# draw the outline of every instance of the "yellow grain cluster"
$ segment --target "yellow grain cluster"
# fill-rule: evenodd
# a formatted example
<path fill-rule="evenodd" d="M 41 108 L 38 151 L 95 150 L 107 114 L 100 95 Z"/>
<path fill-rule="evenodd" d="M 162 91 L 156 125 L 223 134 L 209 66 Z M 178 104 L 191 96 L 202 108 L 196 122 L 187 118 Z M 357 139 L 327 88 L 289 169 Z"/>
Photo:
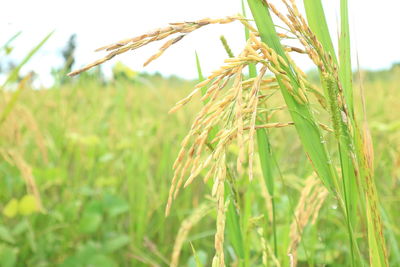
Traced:
<path fill-rule="evenodd" d="M 283 16 L 272 4 L 267 3 L 276 15 L 288 25 L 290 32 L 286 34 L 277 34 L 281 39 L 298 38 L 304 49 L 285 45 L 286 57 L 280 56 L 271 48 L 260 40 L 259 34 L 247 20 L 240 16 L 233 16 L 222 19 L 207 19 L 191 22 L 172 23 L 167 27 L 158 29 L 136 37 L 125 40 L 97 49 L 111 51 L 107 56 L 69 74 L 73 76 L 105 62 L 117 55 L 136 49 L 152 42 L 171 37 L 159 50 L 144 63 L 146 65 L 160 56 L 171 46 L 179 41 L 187 34 L 206 25 L 213 24 L 222 24 L 239 21 L 250 30 L 250 36 L 245 46 L 239 55 L 225 60 L 225 64 L 213 72 L 203 81 L 196 85 L 193 91 L 185 98 L 180 101 L 171 109 L 170 113 L 179 110 L 201 92 L 204 93 L 200 99 L 205 103 L 196 116 L 188 133 L 181 143 L 181 149 L 173 166 L 174 171 L 165 214 L 169 214 L 173 200 L 177 197 L 181 188 L 189 186 L 197 177 L 201 176 L 205 183 L 208 179 L 213 178 L 212 196 L 216 199 L 217 217 L 217 231 L 215 235 L 215 247 L 216 253 L 212 264 L 216 266 L 225 266 L 223 250 L 226 202 L 224 196 L 224 188 L 227 171 L 226 158 L 230 145 L 236 142 L 238 149 L 236 164 L 238 174 L 243 174 L 243 165 L 248 162 L 248 179 L 253 180 L 253 164 L 255 152 L 255 134 L 257 129 L 264 128 L 278 128 L 293 125 L 293 122 L 270 122 L 262 124 L 257 123 L 260 114 L 267 112 L 270 120 L 273 113 L 287 107 L 266 108 L 262 102 L 268 98 L 270 90 L 279 90 L 279 83 L 283 84 L 299 104 L 309 104 L 307 93 L 312 92 L 324 108 L 327 101 L 319 90 L 308 82 L 306 76 L 291 58 L 289 52 L 307 53 L 322 71 L 325 67 L 323 60 L 332 60 L 323 53 L 322 47 L 316 39 L 301 16 L 293 2 L 284 1 L 290 11 L 287 17 Z M 246 79 L 243 72 L 251 63 L 259 68 L 258 75 L 254 78 Z M 265 200 L 270 203 L 268 194 L 264 194 Z M 325 130 L 330 130 L 328 126 L 321 125 Z M 293 83 L 298 83 L 297 89 L 293 88 Z"/>
<path fill-rule="evenodd" d="M 186 22 L 170 23 L 170 25 L 166 27 L 157 29 L 135 37 L 122 40 L 115 43 L 98 48 L 96 51 L 100 51 L 104 50 L 109 52 L 106 56 L 68 74 L 70 76 L 74 76 L 82 72 L 86 71 L 111 59 L 116 56 L 132 50 L 134 50 L 153 42 L 162 40 L 176 34 L 180 34 L 176 37 L 174 37 L 166 42 L 159 50 L 159 51 L 149 58 L 144 64 L 145 65 L 149 64 L 152 61 L 159 57 L 172 45 L 180 41 L 186 35 L 204 26 L 212 24 L 227 24 L 239 20 L 244 24 L 250 26 L 244 18 L 238 15 L 239 16 L 231 16 L 220 19 L 214 19 L 206 18 L 198 21 Z"/>
<path fill-rule="evenodd" d="M 273 78 L 265 77 L 267 70 L 274 74 L 287 83 L 291 82 L 282 67 L 285 63 L 284 59 L 277 55 L 274 51 L 259 40 L 256 34 L 252 34 L 240 56 L 225 60 L 226 65 L 215 71 L 204 81 L 195 86 L 194 91 L 175 105 L 169 112 L 175 112 L 193 99 L 195 95 L 199 93 L 204 86 L 210 85 L 200 100 L 207 102 L 195 118 L 191 128 L 181 145 L 181 149 L 173 167 L 175 171 L 169 196 L 166 212 L 168 214 L 173 200 L 177 195 L 182 186 L 186 187 L 193 182 L 195 178 L 199 176 L 203 170 L 208 169 L 203 178 L 206 182 L 210 177 L 217 177 L 219 159 L 223 156 L 228 146 L 235 140 L 239 149 L 237 160 L 237 173 L 242 173 L 243 164 L 247 159 L 249 180 L 253 180 L 253 166 L 255 139 L 255 130 L 262 128 L 278 128 L 293 125 L 293 122 L 273 122 L 256 126 L 257 116 L 262 109 L 258 101 L 266 96 L 261 94 L 261 90 L 273 90 L 278 89 L 277 80 Z M 251 63 L 260 65 L 260 70 L 256 78 L 244 80 L 243 69 Z M 298 92 L 292 92 L 300 102 L 308 101 L 304 95 Z M 223 90 L 231 79 L 232 85 L 228 90 Z M 215 135 L 210 134 L 214 129 L 219 129 Z M 277 110 L 282 109 L 280 106 Z M 208 148 L 209 152 L 205 153 Z"/>
<path fill-rule="evenodd" d="M 291 266 L 297 266 L 297 249 L 301 239 L 304 228 L 309 224 L 314 224 L 318 216 L 320 209 L 328 194 L 327 189 L 323 186 L 318 178 L 314 177 L 310 177 L 305 181 L 305 185 L 301 191 L 301 195 L 295 210 L 295 216 L 290 229 L 290 243 L 288 249 L 288 254 L 290 258 Z"/>
<path fill-rule="evenodd" d="M 183 221 L 176 237 L 171 258 L 170 267 L 174 267 L 179 266 L 179 259 L 182 247 L 189 233 L 189 232 L 192 228 L 194 226 L 205 216 L 209 213 L 213 206 L 211 202 L 207 202 L 202 204 L 193 211 L 190 216 Z"/>

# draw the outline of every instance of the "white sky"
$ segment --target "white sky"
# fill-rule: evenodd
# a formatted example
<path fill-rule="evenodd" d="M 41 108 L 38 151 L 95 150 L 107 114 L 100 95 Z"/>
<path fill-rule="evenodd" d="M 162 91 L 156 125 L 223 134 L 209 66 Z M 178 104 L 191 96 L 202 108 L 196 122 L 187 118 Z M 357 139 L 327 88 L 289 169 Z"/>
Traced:
<path fill-rule="evenodd" d="M 13 54 L 16 59 L 21 58 L 48 33 L 52 30 L 56 31 L 49 41 L 24 69 L 27 71 L 33 69 L 42 75 L 44 83 L 48 83 L 50 68 L 58 66 L 63 62 L 59 54 L 72 33 L 77 33 L 78 46 L 76 56 L 77 61 L 75 67 L 79 67 L 104 55 L 92 51 L 97 47 L 123 39 L 136 36 L 152 29 L 165 26 L 170 22 L 200 19 L 206 17 L 218 18 L 239 13 L 241 9 L 240 0 L 177 0 L 157 1 L 115 0 L 111 1 L 73 0 L 66 1 L 54 0 L 14 0 L 3 1 L 0 19 L 0 45 L 21 29 L 23 34 L 14 42 L 15 49 Z M 157 71 L 167 75 L 174 74 L 188 78 L 196 77 L 194 50 L 199 53 L 204 74 L 209 73 L 220 65 L 226 56 L 219 40 L 220 34 L 224 34 L 235 53 L 239 52 L 244 40 L 242 26 L 238 22 L 228 25 L 207 26 L 186 36 L 183 40 L 173 46 L 160 58 L 143 69 L 141 64 L 163 44 L 159 43 L 125 54 L 107 63 L 106 69 L 112 66 L 113 62 L 120 60 L 135 70 L 152 72 Z M 349 0 L 351 30 L 354 56 L 358 52 L 361 68 L 376 69 L 390 67 L 392 63 L 400 61 L 400 37 L 399 33 L 400 21 L 400 0 Z M 337 33 L 337 27 L 339 14 L 338 7 L 339 0 L 323 0 L 332 33 Z M 304 59 L 300 59 L 300 65 L 310 69 L 310 63 Z"/>

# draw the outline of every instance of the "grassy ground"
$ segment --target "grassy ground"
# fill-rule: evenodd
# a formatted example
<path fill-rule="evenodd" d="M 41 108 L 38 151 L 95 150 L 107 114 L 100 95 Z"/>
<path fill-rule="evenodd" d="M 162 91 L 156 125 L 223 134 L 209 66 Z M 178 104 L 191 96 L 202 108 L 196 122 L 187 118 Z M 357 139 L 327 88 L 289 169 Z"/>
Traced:
<path fill-rule="evenodd" d="M 24 90 L 18 103 L 0 129 L 0 142 L 2 159 L 0 163 L 0 208 L 3 212 L 0 218 L 0 266 L 166 266 L 170 261 L 174 243 L 183 220 L 198 212 L 200 205 L 209 202 L 210 187 L 199 182 L 182 191 L 172 207 L 170 216 L 166 218 L 164 214 L 172 173 L 171 169 L 182 139 L 189 129 L 191 120 L 201 104 L 192 104 L 172 116 L 166 113 L 175 103 L 189 92 L 193 83 L 176 79 L 164 79 L 153 77 L 144 82 L 130 81 L 122 78 L 108 85 L 82 78 L 76 82 L 48 90 Z M 400 137 L 399 133 L 400 123 L 397 113 L 400 94 L 400 68 L 384 72 L 363 75 L 369 123 L 374 140 L 376 181 L 381 198 L 384 223 L 387 228 L 386 235 L 392 264 L 400 264 L 397 240 L 400 240 L 399 216 L 400 212 Z M 288 264 L 287 249 L 290 242 L 290 225 L 306 179 L 313 175 L 293 128 L 271 130 L 271 142 L 279 169 L 276 173 L 277 246 L 276 253 L 284 265 Z M 299 266 L 345 266 L 349 264 L 347 233 L 335 200 L 329 198 L 324 202 L 314 226 L 305 228 L 299 248 Z M 262 237 L 267 239 L 267 251 L 272 252 L 274 243 L 269 223 L 257 216 L 267 213 L 262 191 L 257 178 L 251 183 L 242 178 L 239 194 L 243 202 L 243 213 L 249 226 L 243 242 L 251 266 L 261 265 Z M 210 210 L 197 224 L 194 218 L 186 222 L 187 229 L 193 226 L 183 243 L 179 266 L 196 266 L 196 262 L 208 267 L 214 254 L 215 212 Z M 26 181 L 34 178 L 44 207 L 44 212 L 38 212 L 27 194 Z M 225 250 L 228 264 L 235 262 L 233 247 L 235 243 L 234 230 L 228 219 Z M 260 166 L 256 163 L 254 176 L 261 176 Z M 6 94 L 1 98 L 0 107 L 4 106 Z M 283 121 L 287 116 L 277 114 Z M 265 235 L 257 234 L 261 228 Z"/>

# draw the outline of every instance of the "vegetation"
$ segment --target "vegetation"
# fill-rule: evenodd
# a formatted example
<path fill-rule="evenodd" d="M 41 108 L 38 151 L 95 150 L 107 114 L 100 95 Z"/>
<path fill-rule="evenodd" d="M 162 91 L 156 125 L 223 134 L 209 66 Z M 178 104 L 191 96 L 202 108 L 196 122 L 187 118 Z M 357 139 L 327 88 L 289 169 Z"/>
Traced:
<path fill-rule="evenodd" d="M 114 69 L 114 81 L 105 81 L 99 71 L 84 73 L 76 79 L 66 80 L 59 74 L 71 69 L 75 45 L 72 38 L 65 67 L 54 75 L 62 80 L 50 90 L 30 90 L 29 76 L 20 78 L 18 66 L 8 77 L 2 91 L 0 118 L 0 167 L 1 179 L 0 264 L 6 266 L 242 266 L 394 266 L 400 263 L 400 231 L 395 221 L 399 210 L 400 141 L 397 133 L 400 123 L 393 109 L 399 92 L 400 68 L 396 65 L 389 71 L 351 73 L 347 1 L 341 0 L 341 35 L 339 39 L 339 53 L 335 53 L 320 0 L 305 0 L 306 18 L 301 15 L 294 1 L 283 1 L 287 10 L 279 10 L 268 2 L 248 0 L 255 24 L 241 16 L 177 23 L 146 34 L 101 48 L 110 52 L 107 56 L 71 74 L 76 75 L 121 54 L 151 42 L 171 37 L 146 64 L 157 58 L 187 34 L 210 24 L 240 22 L 244 25 L 246 38 L 241 53 L 235 56 L 229 48 L 229 40 L 221 39 L 229 57 L 221 68 L 204 79 L 200 56 L 195 55 L 200 80 L 195 82 L 137 73 L 118 63 Z M 300 53 L 310 57 L 318 70 L 318 80 L 312 79 L 297 67 L 292 57 L 292 53 Z M 27 61 L 49 37 L 48 35 L 21 64 Z M 287 31 L 275 26 L 272 19 L 283 22 Z M 287 39 L 297 39 L 295 46 L 288 44 Z M 201 94 L 201 101 L 194 101 L 196 93 Z"/>

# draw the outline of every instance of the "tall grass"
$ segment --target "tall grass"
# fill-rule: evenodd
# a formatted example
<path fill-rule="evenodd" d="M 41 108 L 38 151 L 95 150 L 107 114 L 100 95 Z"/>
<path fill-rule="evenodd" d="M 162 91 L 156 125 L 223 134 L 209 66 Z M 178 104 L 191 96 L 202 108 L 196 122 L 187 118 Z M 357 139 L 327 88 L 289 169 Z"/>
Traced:
<path fill-rule="evenodd" d="M 122 42 L 104 47 L 108 50 L 114 50 L 108 56 L 71 74 L 73 75 L 102 63 L 116 55 L 141 46 L 149 42 L 162 39 L 178 32 L 185 33 L 167 41 L 156 54 L 147 61 L 145 65 L 157 58 L 169 47 L 180 40 L 187 33 L 209 24 L 241 21 L 247 29 L 247 44 L 238 57 L 225 60 L 227 64 L 196 86 L 195 91 L 177 104 L 173 111 L 188 103 L 199 90 L 203 91 L 203 100 L 209 100 L 196 118 L 189 133 L 184 140 L 177 160 L 174 165 L 175 173 L 172 183 L 167 209 L 168 215 L 172 202 L 182 185 L 187 186 L 205 169 L 209 168 L 204 179 L 214 176 L 212 194 L 217 200 L 217 231 L 215 235 L 215 246 L 216 252 L 213 262 L 215 266 L 225 266 L 224 240 L 226 213 L 226 197 L 225 182 L 235 192 L 235 179 L 228 168 L 226 159 L 232 139 L 237 139 L 238 150 L 237 161 L 237 175 L 241 176 L 246 151 L 248 156 L 248 170 L 249 180 L 253 180 L 254 134 L 257 128 L 260 158 L 269 196 L 273 200 L 272 156 L 267 132 L 263 128 L 278 128 L 294 124 L 304 149 L 309 158 L 315 172 L 341 207 L 348 234 L 350 250 L 351 266 L 363 265 L 365 261 L 354 234 L 360 227 L 359 215 L 367 220 L 367 230 L 365 234 L 368 244 L 370 264 L 376 266 L 388 266 L 388 259 L 377 195 L 373 178 L 373 150 L 366 122 L 360 129 L 353 108 L 352 68 L 350 60 L 350 34 L 349 30 L 347 1 L 341 1 L 341 34 L 339 40 L 339 60 L 336 56 L 326 22 L 322 3 L 318 0 L 304 1 L 308 21 L 303 17 L 294 1 L 282 1 L 289 14 L 286 16 L 268 1 L 248 0 L 258 31 L 254 28 L 242 17 L 230 17 L 219 20 L 207 19 L 190 23 L 173 24 L 169 27 Z M 331 158 L 335 150 L 328 147 L 322 131 L 330 126 L 322 126 L 310 107 L 310 93 L 312 86 L 305 75 L 296 65 L 287 51 L 293 51 L 307 54 L 319 70 L 323 90 L 313 89 L 322 106 L 330 117 L 330 123 L 335 138 L 328 141 L 338 146 L 339 159 Z M 279 88 L 293 123 L 270 123 L 258 115 L 267 104 L 259 104 L 263 78 L 267 71 L 274 75 L 274 79 L 266 80 L 265 83 Z M 270 11 L 288 28 L 288 33 L 283 35 L 278 33 L 272 18 Z M 280 39 L 293 38 L 297 40 L 301 48 L 286 48 Z M 208 138 L 215 143 L 210 155 L 203 159 L 204 145 Z M 252 78 L 247 80 L 242 76 L 243 67 L 250 65 Z M 221 92 L 233 76 L 235 77 L 231 88 L 221 97 Z M 240 264 L 249 265 L 246 257 L 236 249 L 239 256 L 242 254 Z M 209 134 L 218 124 L 218 133 L 210 138 Z M 253 65 L 261 65 L 260 73 L 256 74 Z M 247 232 L 247 219 L 240 230 Z M 233 202 L 240 203 L 236 195 L 232 194 Z M 224 46 L 229 53 L 226 40 L 222 39 Z M 290 264 L 295 264 L 297 259 L 293 257 Z M 211 82 L 210 86 L 206 91 L 203 87 Z M 275 248 L 276 246 L 276 232 L 274 228 Z M 242 237 L 243 242 L 247 245 L 246 238 Z M 243 84 L 249 84 L 249 90 Z M 184 183 L 185 175 L 189 177 Z M 336 166 L 340 167 L 338 172 Z"/>
<path fill-rule="evenodd" d="M 172 80 L 167 82 L 157 78 L 149 78 L 154 87 L 120 80 L 113 84 L 104 85 L 82 76 L 76 84 L 69 84 L 49 90 L 22 90 L 20 101 L 29 110 L 34 112 L 48 155 L 47 164 L 38 148 L 36 133 L 28 127 L 23 111 L 14 108 L 2 129 L 2 147 L 17 147 L 7 139 L 16 131 L 8 131 L 10 124 L 20 125 L 19 138 L 25 160 L 31 167 L 47 213 L 17 214 L 11 219 L 4 214 L 4 208 L 12 199 L 21 200 L 26 194 L 25 184 L 17 168 L 5 161 L 1 161 L 1 190 L 0 194 L 2 214 L 0 225 L 2 229 L 0 254 L 8 259 L 15 254 L 16 265 L 55 265 L 64 263 L 88 264 L 102 258 L 119 266 L 167 265 L 164 260 L 170 261 L 179 231 L 203 203 L 211 205 L 211 210 L 188 230 L 179 255 L 179 266 L 184 266 L 199 259 L 203 266 L 208 266 L 213 253 L 214 203 L 206 197 L 209 189 L 200 182 L 183 191 L 174 203 L 170 216 L 165 219 L 164 210 L 170 184 L 171 166 L 179 148 L 179 139 L 183 137 L 201 103 L 193 103 L 190 108 L 171 116 L 167 115 L 168 108 L 190 91 L 192 83 Z M 299 223 L 308 213 L 297 213 L 305 208 L 298 208 L 301 194 L 313 196 L 319 186 L 307 193 L 306 179 L 312 172 L 293 127 L 269 131 L 269 137 L 277 164 L 274 171 L 277 239 L 277 256 L 282 266 L 289 263 L 288 247 L 296 248 L 299 265 L 349 265 L 347 231 L 334 196 L 327 196 L 314 222 L 310 219 L 310 224 L 297 228 L 294 214 L 299 214 Z M 398 77 L 393 72 L 365 75 L 365 88 L 369 124 L 375 141 L 376 177 L 385 177 L 377 186 L 382 196 L 382 206 L 391 266 L 398 264 L 398 228 L 396 224 L 399 211 L 398 198 L 399 191 L 398 180 L 399 149 L 398 120 L 391 107 L 396 104 L 396 97 L 387 101 L 387 95 L 397 96 L 399 92 Z M 251 265 L 262 265 L 262 254 L 266 251 L 268 265 L 275 265 L 273 233 L 267 203 L 260 179 L 262 175 L 260 163 L 256 159 L 254 181 L 250 184 L 245 178 L 237 181 L 239 198 L 242 202 L 240 211 L 248 214 L 239 220 L 232 216 L 228 207 L 225 244 L 227 265 L 239 259 L 234 255 L 245 255 Z M 283 121 L 288 120 L 288 115 L 279 111 L 276 118 Z M 282 105 L 282 100 L 276 95 L 271 100 L 277 105 Z M 301 231 L 300 239 L 292 239 L 289 234 Z M 248 229 L 254 229 L 248 232 L 241 230 L 247 221 Z M 153 244 L 158 250 L 149 250 L 148 244 Z M 247 244 L 240 241 L 247 234 Z M 7 231 L 13 239 L 5 239 Z M 102 224 L 96 223 L 100 215 Z M 264 235 L 258 234 L 261 226 Z M 359 246 L 366 252 L 364 243 Z M 362 110 L 358 102 L 356 110 Z M 263 213 L 266 219 L 257 217 Z M 93 214 L 94 220 L 86 219 Z M 360 94 L 355 91 L 355 100 Z M 230 252 L 234 248 L 239 254 Z M 291 241 L 299 241 L 297 245 Z"/>
<path fill-rule="evenodd" d="M 367 217 L 369 250 L 369 257 L 371 266 L 388 266 L 388 259 L 380 213 L 378 209 L 379 204 L 376 194 L 375 184 L 372 178 L 373 158 L 368 130 L 358 128 L 353 108 L 353 92 L 351 80 L 352 74 L 350 59 L 350 49 L 347 1 L 341 1 L 341 18 L 342 22 L 339 48 L 340 60 L 337 60 L 326 22 L 321 2 L 317 0 L 304 2 L 310 24 L 310 29 L 300 14 L 294 1 L 283 1 L 290 14 L 286 17 L 268 2 L 253 1 L 249 0 L 249 4 L 252 10 L 262 40 L 269 45 L 279 54 L 284 57 L 283 49 L 277 37 L 271 17 L 269 12 L 269 8 L 281 19 L 302 44 L 311 58 L 319 69 L 325 96 L 329 103 L 331 120 L 339 150 L 341 170 L 341 174 L 335 174 L 334 169 L 326 169 L 331 163 L 331 159 L 327 154 L 320 133 L 314 137 L 310 136 L 312 130 L 302 127 L 306 120 L 313 122 L 316 127 L 318 122 L 306 109 L 302 109 L 293 104 L 291 97 L 287 96 L 285 100 L 289 108 L 293 110 L 291 114 L 296 126 L 299 135 L 315 169 L 325 184 L 338 199 L 343 208 L 344 218 L 347 223 L 352 266 L 359 266 L 363 264 L 363 258 L 360 253 L 358 244 L 355 238 L 354 231 L 359 223 L 357 219 L 358 200 L 361 199 L 361 215 Z M 299 90 L 296 86 L 301 85 L 301 81 L 292 76 L 290 80 L 294 91 Z M 280 83 L 281 91 L 288 90 L 291 86 Z M 285 72 L 292 72 L 288 67 Z M 302 119 L 297 118 L 300 114 Z"/>
<path fill-rule="evenodd" d="M 48 214 L 34 214 L 23 219 L 23 225 L 11 226 L 17 215 L 4 212 L 8 217 L 7 226 L 1 226 L 0 237 L 8 242 L 2 247 L 25 263 L 39 265 L 41 261 L 58 263 L 66 266 L 96 264 L 114 265 L 229 266 L 369 266 L 385 266 L 399 262 L 398 228 L 395 224 L 396 205 L 381 206 L 377 191 L 396 196 L 398 179 L 394 178 L 391 185 L 375 185 L 374 175 L 395 177 L 400 154 L 395 148 L 378 147 L 380 159 L 387 159 L 392 167 L 391 174 L 380 161 L 374 167 L 374 153 L 368 125 L 381 134 L 393 125 L 367 123 L 362 98 L 365 92 L 367 100 L 377 96 L 366 90 L 360 93 L 354 89 L 350 55 L 350 38 L 347 1 L 341 1 L 339 52 L 335 51 L 327 25 L 322 4 L 319 0 L 304 0 L 305 16 L 299 11 L 295 1 L 281 0 L 285 9 L 279 10 L 268 1 L 247 0 L 254 20 L 247 19 L 241 15 L 173 24 L 155 31 L 103 47 L 109 55 L 70 74 L 75 75 L 101 64 L 116 56 L 154 41 L 170 38 L 145 64 L 150 63 L 189 33 L 207 25 L 239 22 L 244 25 L 246 41 L 239 53 L 230 52 L 228 40 L 221 39 L 229 57 L 221 68 L 204 78 L 200 55 L 195 54 L 199 80 L 193 91 L 171 109 L 176 115 L 167 117 L 167 107 L 180 98 L 183 89 L 171 91 L 177 84 L 166 85 L 155 79 L 150 87 L 131 80 L 101 87 L 96 82 L 81 78 L 63 88 L 46 92 L 25 92 L 21 95 L 32 108 L 42 111 L 41 135 L 49 154 L 47 163 L 33 153 L 34 149 L 26 149 L 43 195 L 54 200 L 58 198 L 69 205 L 54 205 Z M 318 69 L 319 83 L 314 83 L 296 64 L 292 57 L 295 52 L 309 57 Z M 11 179 L 15 172 L 7 163 L 3 163 L 8 186 L 3 193 L 11 198 L 19 186 L 12 184 Z M 21 144 L 31 148 L 41 145 L 24 132 Z M 199 94 L 201 101 L 192 109 L 181 110 Z M 15 245 L 27 235 L 29 244 L 16 251 Z M 277 20 L 284 24 L 285 32 L 274 24 Z M 179 80 L 179 88 L 192 86 Z M 296 40 L 295 46 L 288 44 L 287 39 Z M 9 212 L 12 200 L 3 209 Z M 48 220 L 54 228 L 45 227 Z M 391 247 L 387 251 L 385 237 Z M 44 236 L 42 243 L 36 235 Z M 185 136 L 183 129 L 190 129 Z M 176 139 L 184 139 L 179 145 Z"/>

